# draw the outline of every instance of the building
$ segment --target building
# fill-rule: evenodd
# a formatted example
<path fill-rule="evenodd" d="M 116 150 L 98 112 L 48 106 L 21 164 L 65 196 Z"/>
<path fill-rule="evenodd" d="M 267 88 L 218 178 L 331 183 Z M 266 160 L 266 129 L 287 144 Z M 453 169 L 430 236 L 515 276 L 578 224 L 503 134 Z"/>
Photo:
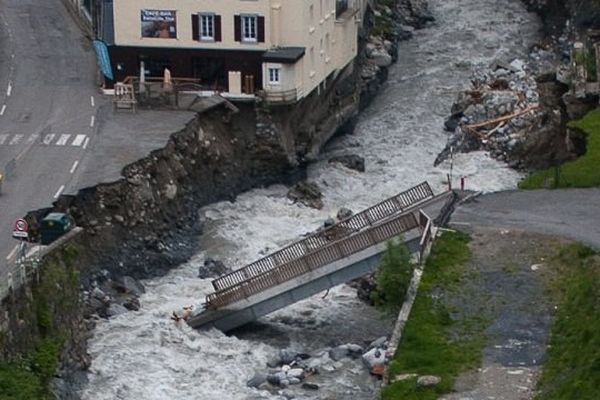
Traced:
<path fill-rule="evenodd" d="M 294 102 L 306 96 L 348 65 L 356 56 L 360 16 L 367 0 L 140 0 L 104 0 L 101 6 L 100 25 L 96 30 L 98 37 L 107 43 L 115 80 L 120 81 L 129 76 L 139 76 L 143 68 L 145 76 L 162 77 L 166 67 L 173 77 L 198 79 L 202 88 L 240 96 L 260 94 L 271 102 Z"/>

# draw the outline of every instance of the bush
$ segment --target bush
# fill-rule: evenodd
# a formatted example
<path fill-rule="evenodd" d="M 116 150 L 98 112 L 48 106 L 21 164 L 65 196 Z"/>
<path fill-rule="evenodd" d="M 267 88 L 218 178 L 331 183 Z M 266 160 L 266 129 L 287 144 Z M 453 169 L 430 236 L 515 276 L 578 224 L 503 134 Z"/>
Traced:
<path fill-rule="evenodd" d="M 377 290 L 371 293 L 371 299 L 377 307 L 393 313 L 398 311 L 402 305 L 413 274 L 413 268 L 411 263 L 409 250 L 401 240 L 396 242 L 392 241 L 387 242 L 387 248 L 380 262 L 376 275 Z"/>
<path fill-rule="evenodd" d="M 41 398 L 42 386 L 37 376 L 30 372 L 25 370 L 14 364 L 2 364 L 0 367 L 0 398 L 4 400 L 31 400 Z"/>

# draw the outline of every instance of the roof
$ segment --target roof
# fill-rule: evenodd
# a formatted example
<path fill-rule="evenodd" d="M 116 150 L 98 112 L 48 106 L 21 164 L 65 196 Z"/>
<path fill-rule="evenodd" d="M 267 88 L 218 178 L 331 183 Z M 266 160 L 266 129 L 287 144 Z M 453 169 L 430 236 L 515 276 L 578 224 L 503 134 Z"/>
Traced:
<path fill-rule="evenodd" d="M 268 50 L 263 53 L 263 61 L 270 62 L 278 62 L 283 63 L 292 64 L 296 62 L 305 55 L 305 47 L 279 47 Z"/>
<path fill-rule="evenodd" d="M 49 213 L 46 217 L 43 218 L 44 221 L 49 220 L 59 221 L 66 216 L 66 214 L 58 212 L 51 212 L 53 213 Z"/>

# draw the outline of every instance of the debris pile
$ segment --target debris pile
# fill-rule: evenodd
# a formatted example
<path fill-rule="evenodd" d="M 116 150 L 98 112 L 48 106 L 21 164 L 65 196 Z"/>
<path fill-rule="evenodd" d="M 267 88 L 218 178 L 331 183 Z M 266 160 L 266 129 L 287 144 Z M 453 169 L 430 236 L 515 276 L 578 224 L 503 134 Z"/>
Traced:
<path fill-rule="evenodd" d="M 527 64 L 518 58 L 509 63 L 496 62 L 489 69 L 476 71 L 471 82 L 473 87 L 460 93 L 451 110 L 452 114 L 445 122 L 446 129 L 452 132 L 446 147 L 438 156 L 434 164 L 437 165 L 449 157 L 451 152 L 466 152 L 478 150 L 488 150 L 491 156 L 502 161 L 511 161 L 510 156 L 526 139 L 528 134 L 541 124 L 543 115 L 540 111 L 538 85 Z M 519 167 L 516 163 L 513 167 Z"/>

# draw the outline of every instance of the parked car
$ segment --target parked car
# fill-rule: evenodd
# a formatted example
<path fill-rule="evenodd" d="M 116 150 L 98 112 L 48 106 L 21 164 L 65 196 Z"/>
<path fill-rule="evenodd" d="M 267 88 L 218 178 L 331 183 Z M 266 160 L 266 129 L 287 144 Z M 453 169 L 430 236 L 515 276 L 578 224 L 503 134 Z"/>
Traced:
<path fill-rule="evenodd" d="M 42 245 L 46 245 L 52 242 L 68 232 L 73 228 L 74 224 L 70 216 L 64 213 L 56 212 L 52 212 L 42 219 L 40 226 L 41 242 Z"/>

